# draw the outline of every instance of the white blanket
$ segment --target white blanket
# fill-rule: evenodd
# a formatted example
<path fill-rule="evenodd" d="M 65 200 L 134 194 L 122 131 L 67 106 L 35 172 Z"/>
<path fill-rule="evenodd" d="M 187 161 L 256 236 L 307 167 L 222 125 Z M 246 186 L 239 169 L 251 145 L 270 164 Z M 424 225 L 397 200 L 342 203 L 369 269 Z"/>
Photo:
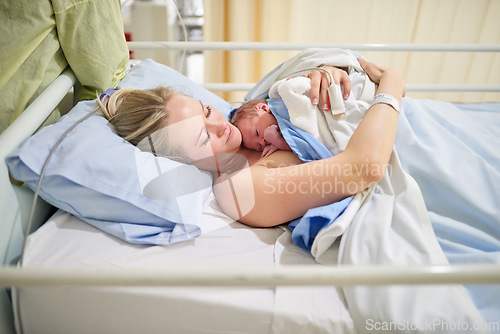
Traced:
<path fill-rule="evenodd" d="M 331 257 L 329 250 L 334 241 L 343 234 L 338 260 L 340 264 L 387 264 L 414 265 L 448 264 L 436 238 L 419 187 L 412 177 L 402 169 L 396 152 L 394 151 L 386 174 L 379 184 L 355 196 L 345 211 L 335 223 L 319 232 L 313 245 L 312 252 L 318 262 L 326 262 Z M 287 106 L 292 124 L 308 132 L 321 142 L 334 154 L 344 150 L 351 135 L 366 112 L 373 97 L 375 86 L 359 66 L 356 59 L 347 51 L 335 49 L 314 49 L 305 51 L 292 58 L 264 79 L 248 98 L 260 97 L 268 91 L 271 98 L 281 97 Z M 469 328 L 471 333 L 476 328 L 485 328 L 483 320 L 463 286 L 448 286 L 417 287 L 411 286 L 351 287 L 343 288 L 348 305 L 359 332 L 371 332 L 375 329 L 384 328 L 391 332 L 456 332 L 457 328 Z M 344 104 L 345 110 L 336 109 L 332 115 L 310 105 L 308 94 L 309 80 L 305 78 L 282 80 L 298 71 L 320 65 L 349 66 L 352 89 L 350 97 Z M 336 87 L 337 95 L 329 95 L 333 105 L 339 105 L 340 87 Z"/>

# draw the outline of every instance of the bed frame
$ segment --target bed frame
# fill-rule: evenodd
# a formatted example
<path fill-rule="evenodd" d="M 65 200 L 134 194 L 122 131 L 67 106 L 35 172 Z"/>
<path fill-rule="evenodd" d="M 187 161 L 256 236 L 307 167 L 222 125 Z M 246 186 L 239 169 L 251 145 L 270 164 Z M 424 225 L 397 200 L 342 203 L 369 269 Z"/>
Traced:
<path fill-rule="evenodd" d="M 9 287 L 71 285 L 158 286 L 244 286 L 309 285 L 334 285 L 338 286 L 355 285 L 408 284 L 500 284 L 500 265 L 466 265 L 410 267 L 392 266 L 352 266 L 314 268 L 297 266 L 280 268 L 241 268 L 215 272 L 205 269 L 161 270 L 157 269 L 136 271 L 123 269 L 100 270 L 98 274 L 92 270 L 21 268 L 16 266 L 21 254 L 25 234 L 36 230 L 55 211 L 53 207 L 39 198 L 34 209 L 34 220 L 30 231 L 25 231 L 34 196 L 33 192 L 26 187 L 13 184 L 10 179 L 5 160 L 6 155 L 36 131 L 77 82 L 71 70 L 67 69 L 36 99 L 14 123 L 0 135 L 0 218 L 0 253 L 2 264 L 0 271 L 0 333 L 15 333 Z M 180 50 L 299 50 L 312 47 L 331 47 L 346 48 L 358 51 L 373 51 L 500 52 L 500 45 L 376 44 L 285 43 L 188 42 L 129 42 L 130 50 L 149 49 Z M 500 85 L 415 85 L 407 84 L 407 91 L 500 92 Z M 204 84 L 208 89 L 216 91 L 248 91 L 253 84 L 224 84 Z"/>

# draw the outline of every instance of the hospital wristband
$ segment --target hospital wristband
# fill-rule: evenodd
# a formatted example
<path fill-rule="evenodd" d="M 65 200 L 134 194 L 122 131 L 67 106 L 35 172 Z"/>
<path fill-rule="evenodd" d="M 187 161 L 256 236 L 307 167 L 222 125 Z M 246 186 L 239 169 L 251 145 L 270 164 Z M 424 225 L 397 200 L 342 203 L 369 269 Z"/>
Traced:
<path fill-rule="evenodd" d="M 374 99 L 371 105 L 372 106 L 381 103 L 386 104 L 390 106 L 396 110 L 399 114 L 399 109 L 400 109 L 399 105 L 399 101 L 393 96 L 389 94 L 384 93 L 380 93 L 380 94 L 375 95 Z"/>

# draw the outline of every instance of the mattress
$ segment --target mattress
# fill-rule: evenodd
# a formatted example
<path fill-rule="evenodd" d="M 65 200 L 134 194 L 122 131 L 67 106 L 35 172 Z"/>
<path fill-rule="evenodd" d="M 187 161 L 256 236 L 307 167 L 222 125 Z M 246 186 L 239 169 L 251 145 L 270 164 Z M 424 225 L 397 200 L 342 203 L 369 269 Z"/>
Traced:
<path fill-rule="evenodd" d="M 350 333 L 356 332 L 340 290 L 334 287 L 176 287 L 88 287 L 62 286 L 51 288 L 23 288 L 15 291 L 14 298 L 17 327 L 22 326 L 23 333 L 193 333 Z M 220 212 L 212 194 L 204 204 L 202 235 L 196 239 L 169 246 L 151 246 L 130 244 L 104 233 L 66 212 L 59 211 L 37 231 L 29 236 L 23 262 L 24 267 L 95 268 L 98 275 L 99 268 L 157 268 L 204 267 L 219 270 L 230 267 L 263 267 L 283 266 L 296 264 L 318 266 L 310 254 L 296 246 L 291 239 L 291 234 L 286 227 L 262 228 L 251 228 L 233 221 Z"/>

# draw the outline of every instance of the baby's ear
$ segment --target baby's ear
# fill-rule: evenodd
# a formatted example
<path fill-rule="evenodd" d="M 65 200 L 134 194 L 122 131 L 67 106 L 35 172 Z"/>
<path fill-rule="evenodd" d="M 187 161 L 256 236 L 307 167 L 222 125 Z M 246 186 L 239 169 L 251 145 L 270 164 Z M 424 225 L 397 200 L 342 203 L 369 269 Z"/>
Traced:
<path fill-rule="evenodd" d="M 256 108 L 257 111 L 263 111 L 269 113 L 271 113 L 271 110 L 268 104 L 266 103 L 260 102 L 262 103 L 258 103 L 255 108 Z"/>

